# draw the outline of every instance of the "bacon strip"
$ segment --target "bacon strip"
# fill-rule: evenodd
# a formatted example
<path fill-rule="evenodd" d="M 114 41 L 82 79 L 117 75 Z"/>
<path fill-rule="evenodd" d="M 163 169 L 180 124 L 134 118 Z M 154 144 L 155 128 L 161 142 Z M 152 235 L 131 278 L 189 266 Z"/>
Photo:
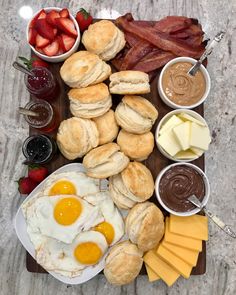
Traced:
<path fill-rule="evenodd" d="M 124 17 L 120 17 L 116 20 L 116 24 L 120 27 L 125 31 L 132 33 L 159 48 L 165 51 L 169 51 L 178 56 L 187 56 L 196 58 L 200 57 L 203 52 L 204 48 L 201 46 L 194 48 L 187 43 L 180 41 L 176 38 L 171 37 L 167 34 L 157 31 L 153 28 L 147 28 L 138 26 L 131 21 L 127 21 Z"/>

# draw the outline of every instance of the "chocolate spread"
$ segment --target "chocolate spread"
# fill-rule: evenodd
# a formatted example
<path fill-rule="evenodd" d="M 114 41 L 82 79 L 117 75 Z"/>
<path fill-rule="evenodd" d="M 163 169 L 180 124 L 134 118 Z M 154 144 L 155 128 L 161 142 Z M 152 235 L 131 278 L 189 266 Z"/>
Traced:
<path fill-rule="evenodd" d="M 162 200 L 165 205 L 171 209 L 177 212 L 183 212 L 190 211 L 196 208 L 188 199 L 189 195 L 195 194 L 197 198 L 201 201 L 203 200 L 205 193 L 205 186 L 203 178 L 196 170 L 190 167 L 183 165 L 178 165 L 171 168 L 165 172 L 160 181 L 159 189 L 159 193 Z"/>

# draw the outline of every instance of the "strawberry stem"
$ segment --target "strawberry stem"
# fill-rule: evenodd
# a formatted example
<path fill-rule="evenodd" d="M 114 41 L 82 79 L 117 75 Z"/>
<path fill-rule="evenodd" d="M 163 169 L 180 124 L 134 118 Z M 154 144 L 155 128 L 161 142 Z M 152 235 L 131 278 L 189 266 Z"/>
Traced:
<path fill-rule="evenodd" d="M 85 20 L 87 20 L 90 15 L 84 8 L 82 8 L 79 10 L 83 15 Z"/>

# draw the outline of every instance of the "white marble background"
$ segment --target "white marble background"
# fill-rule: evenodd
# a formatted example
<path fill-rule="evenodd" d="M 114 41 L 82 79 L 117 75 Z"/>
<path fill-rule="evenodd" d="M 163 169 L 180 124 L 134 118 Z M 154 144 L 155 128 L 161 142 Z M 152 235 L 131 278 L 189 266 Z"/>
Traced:
<path fill-rule="evenodd" d="M 0 80 L 1 109 L 0 134 L 0 168 L 1 172 L 0 221 L 0 295 L 27 294 L 31 295 L 68 294 L 110 294 L 114 295 L 121 294 L 162 294 L 231 295 L 236 294 L 236 242 L 224 234 L 215 226 L 210 223 L 210 237 L 207 247 L 207 273 L 202 276 L 194 276 L 187 280 L 181 279 L 170 289 L 163 282 L 149 283 L 146 276 L 140 277 L 133 283 L 127 286 L 119 287 L 112 286 L 107 283 L 104 276 L 100 275 L 85 284 L 71 287 L 62 284 L 49 275 L 28 273 L 25 267 L 25 251 L 16 237 L 12 222 L 17 209 L 23 200 L 17 193 L 17 187 L 14 181 L 24 174 L 25 168 L 21 163 L 23 159 L 21 152 L 22 141 L 27 136 L 28 128 L 26 124 L 16 111 L 19 105 L 23 106 L 29 98 L 23 83 L 23 76 L 12 68 L 12 63 L 18 55 L 29 56 L 30 51 L 25 39 L 25 31 L 27 20 L 19 16 L 19 9 L 25 5 L 29 5 L 35 13 L 39 8 L 47 6 L 69 7 L 74 13 L 81 7 L 88 9 L 96 18 L 115 17 L 130 11 L 137 19 L 157 20 L 167 15 L 185 15 L 198 18 L 202 24 L 204 29 L 210 37 L 222 29 L 227 31 L 226 36 L 209 60 L 209 70 L 212 80 L 212 89 L 205 107 L 205 116 L 212 132 L 213 140 L 209 151 L 206 155 L 206 170 L 210 180 L 212 192 L 208 207 L 236 229 L 236 118 L 236 75 L 235 58 L 236 52 L 235 31 L 236 27 L 235 0 L 226 1 L 222 0 L 169 0 L 165 1 L 145 0 L 136 1 L 118 0 L 94 1 L 90 0 L 78 1 L 52 1 L 0 0 L 0 65 L 1 69 Z"/>

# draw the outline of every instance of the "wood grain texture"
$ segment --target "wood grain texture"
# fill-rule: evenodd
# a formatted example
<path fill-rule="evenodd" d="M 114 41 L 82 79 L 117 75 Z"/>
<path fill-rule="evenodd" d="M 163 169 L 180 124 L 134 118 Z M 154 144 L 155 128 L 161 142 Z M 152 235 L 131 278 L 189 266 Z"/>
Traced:
<path fill-rule="evenodd" d="M 23 76 L 14 70 L 11 65 L 14 59 L 19 55 L 30 56 L 30 51 L 25 39 L 25 31 L 27 20 L 20 17 L 18 11 L 24 5 L 30 5 L 34 12 L 44 6 L 69 7 L 74 13 L 81 7 L 88 8 L 96 18 L 114 18 L 129 11 L 138 19 L 157 20 L 167 15 L 185 15 L 198 18 L 202 24 L 209 37 L 213 37 L 217 31 L 223 29 L 227 31 L 225 37 L 209 58 L 208 68 L 212 82 L 211 91 L 205 105 L 205 117 L 210 127 L 213 139 L 210 149 L 206 154 L 206 172 L 209 178 L 211 186 L 211 194 L 208 207 L 236 229 L 236 204 L 235 200 L 236 190 L 235 182 L 236 176 L 236 167 L 235 163 L 236 151 L 236 109 L 235 94 L 236 80 L 235 69 L 236 43 L 235 39 L 236 25 L 236 1 L 210 0 L 165 0 L 135 0 L 131 1 L 117 0 L 86 0 L 58 1 L 54 0 L 46 1 L 0 0 L 1 9 L 0 14 L 0 46 L 1 52 L 0 59 L 1 73 L 0 84 L 1 110 L 0 131 L 0 209 L 0 295 L 52 295 L 56 294 L 65 295 L 91 294 L 104 295 L 136 294 L 161 295 L 167 294 L 174 295 L 210 295 L 236 295 L 236 274 L 235 243 L 213 224 L 209 225 L 210 235 L 207 244 L 207 265 L 206 274 L 202 276 L 192 276 L 189 280 L 179 279 L 173 287 L 168 288 L 161 280 L 150 284 L 145 276 L 141 276 L 132 283 L 126 286 L 120 287 L 111 286 L 101 274 L 83 285 L 69 287 L 59 282 L 49 275 L 29 273 L 25 267 L 25 251 L 17 239 L 13 226 L 13 221 L 15 214 L 23 199 L 18 195 L 15 180 L 26 173 L 26 169 L 21 163 L 24 158 L 21 152 L 21 146 L 28 133 L 28 127 L 24 120 L 17 112 L 17 107 L 25 105 L 29 98 L 23 83 Z"/>

